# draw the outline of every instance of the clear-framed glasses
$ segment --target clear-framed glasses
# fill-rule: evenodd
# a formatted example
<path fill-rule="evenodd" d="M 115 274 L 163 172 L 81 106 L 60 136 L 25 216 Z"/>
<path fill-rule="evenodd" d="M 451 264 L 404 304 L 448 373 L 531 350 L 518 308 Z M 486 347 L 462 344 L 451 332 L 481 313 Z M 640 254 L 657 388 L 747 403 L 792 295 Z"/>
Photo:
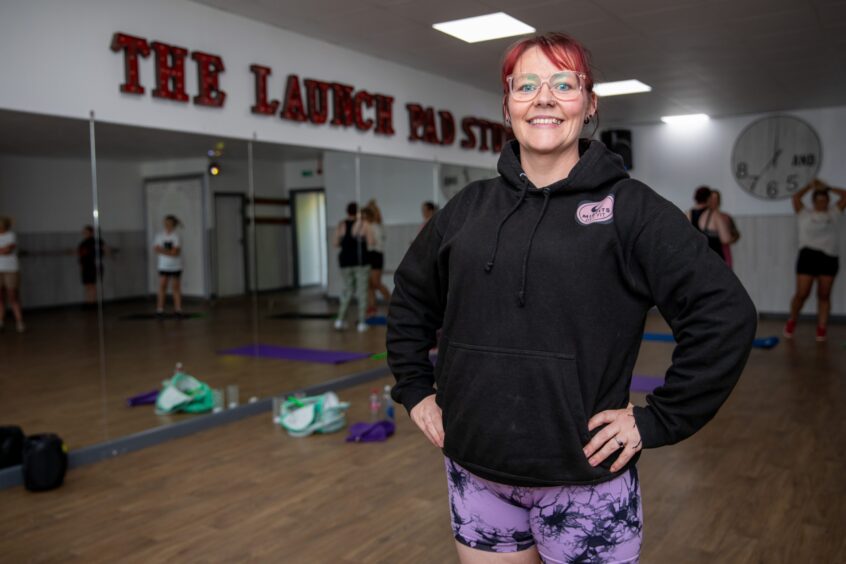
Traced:
<path fill-rule="evenodd" d="M 570 71 L 563 71 L 544 78 L 532 73 L 526 73 L 511 75 L 507 77 L 510 95 L 516 101 L 532 101 L 538 94 L 545 83 L 554 97 L 562 101 L 572 101 L 579 97 L 583 89 L 587 74 Z"/>

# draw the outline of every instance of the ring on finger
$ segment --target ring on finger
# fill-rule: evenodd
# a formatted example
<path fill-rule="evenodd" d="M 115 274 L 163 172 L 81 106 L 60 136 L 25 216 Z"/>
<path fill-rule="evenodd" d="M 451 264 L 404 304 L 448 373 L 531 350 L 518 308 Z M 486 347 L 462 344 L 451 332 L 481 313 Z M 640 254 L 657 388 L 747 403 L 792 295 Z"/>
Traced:
<path fill-rule="evenodd" d="M 619 448 L 623 448 L 625 445 L 617 436 L 613 437 L 616 443 Z"/>

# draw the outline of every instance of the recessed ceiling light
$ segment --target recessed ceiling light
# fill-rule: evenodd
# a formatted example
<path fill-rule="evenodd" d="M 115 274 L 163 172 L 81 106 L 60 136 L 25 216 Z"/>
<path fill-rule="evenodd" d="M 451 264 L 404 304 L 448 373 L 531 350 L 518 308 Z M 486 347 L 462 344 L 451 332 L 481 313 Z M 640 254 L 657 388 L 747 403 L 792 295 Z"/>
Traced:
<path fill-rule="evenodd" d="M 534 28 L 502 12 L 433 24 L 433 28 L 469 43 L 473 43 L 525 34 L 536 32 Z"/>
<path fill-rule="evenodd" d="M 664 116 L 660 119 L 665 123 L 675 125 L 689 125 L 706 122 L 710 119 L 708 115 L 699 113 L 701 114 L 676 115 L 674 116 Z"/>
<path fill-rule="evenodd" d="M 594 85 L 594 91 L 597 95 L 602 97 L 640 93 L 652 91 L 651 87 L 637 80 L 625 80 L 621 81 L 598 83 Z"/>

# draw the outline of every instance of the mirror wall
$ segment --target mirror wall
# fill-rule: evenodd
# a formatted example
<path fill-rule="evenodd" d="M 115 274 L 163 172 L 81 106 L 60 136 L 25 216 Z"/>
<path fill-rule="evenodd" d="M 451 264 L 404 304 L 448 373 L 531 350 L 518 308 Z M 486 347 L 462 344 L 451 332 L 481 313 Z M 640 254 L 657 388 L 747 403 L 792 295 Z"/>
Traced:
<path fill-rule="evenodd" d="M 16 236 L 25 331 L 18 334 L 10 312 L 0 339 L 0 409 L 5 424 L 20 424 L 26 433 L 57 432 L 74 449 L 185 420 L 254 400 L 384 366 L 384 360 L 371 357 L 384 351 L 386 297 L 392 289 L 392 274 L 422 224 L 421 203 L 429 201 L 439 206 L 470 181 L 491 176 L 494 171 L 418 161 L 357 154 L 133 127 L 0 111 L 0 216 L 9 216 Z M 365 307 L 366 331 L 357 332 L 358 310 L 354 302 L 347 312 L 348 329 L 334 329 L 343 285 L 333 238 L 350 202 L 379 211 L 366 217 L 383 253 L 381 280 L 385 291 Z M 195 414 L 158 412 L 148 401 L 179 370 L 209 386 L 213 403 Z"/>

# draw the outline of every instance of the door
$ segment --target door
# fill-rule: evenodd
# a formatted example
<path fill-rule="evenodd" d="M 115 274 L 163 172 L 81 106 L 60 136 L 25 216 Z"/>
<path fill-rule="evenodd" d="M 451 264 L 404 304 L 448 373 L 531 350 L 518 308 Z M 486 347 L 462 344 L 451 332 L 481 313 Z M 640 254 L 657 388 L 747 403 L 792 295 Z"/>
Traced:
<path fill-rule="evenodd" d="M 244 196 L 239 194 L 223 194 L 217 193 L 214 198 L 215 202 L 215 261 L 216 293 L 217 297 L 238 296 L 246 294 L 246 276 L 244 222 Z"/>
<path fill-rule="evenodd" d="M 182 178 L 149 179 L 145 180 L 145 200 L 146 206 L 148 251 L 150 259 L 148 269 L 148 292 L 155 294 L 158 287 L 157 255 L 153 251 L 155 235 L 163 230 L 163 218 L 168 215 L 175 215 L 180 223 L 177 232 L 181 240 L 182 274 L 182 295 L 193 297 L 208 297 L 207 278 L 208 252 L 205 236 L 205 216 L 203 210 L 203 176 Z"/>
<path fill-rule="evenodd" d="M 291 192 L 295 240 L 296 269 L 297 273 L 296 282 L 299 287 L 319 285 L 325 287 L 327 283 L 327 253 L 325 199 L 325 192 L 321 190 L 292 190 Z"/>

